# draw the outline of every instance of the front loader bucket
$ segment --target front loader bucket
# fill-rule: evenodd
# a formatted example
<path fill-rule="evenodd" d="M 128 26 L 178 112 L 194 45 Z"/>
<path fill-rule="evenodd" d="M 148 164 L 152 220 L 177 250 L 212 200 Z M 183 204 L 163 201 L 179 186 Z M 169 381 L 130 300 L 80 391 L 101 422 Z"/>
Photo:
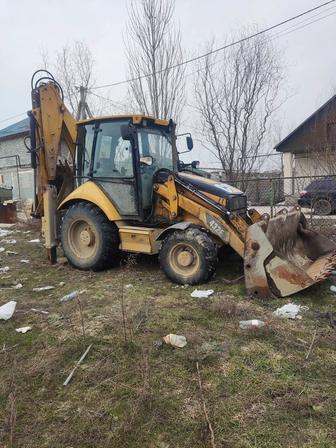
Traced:
<path fill-rule="evenodd" d="M 283 297 L 291 295 L 327 278 L 331 271 L 336 265 L 336 244 L 325 236 L 307 228 L 307 222 L 299 207 L 289 210 L 285 209 L 278 213 L 276 217 L 270 219 L 268 215 L 264 215 L 263 220 L 250 226 L 247 231 L 246 238 L 244 259 L 245 281 L 248 294 L 263 298 L 272 296 Z"/>

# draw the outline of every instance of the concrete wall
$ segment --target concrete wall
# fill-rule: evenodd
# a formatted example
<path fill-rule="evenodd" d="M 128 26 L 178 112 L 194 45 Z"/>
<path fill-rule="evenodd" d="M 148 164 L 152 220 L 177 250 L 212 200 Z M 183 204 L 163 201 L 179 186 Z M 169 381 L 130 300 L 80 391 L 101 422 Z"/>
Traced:
<path fill-rule="evenodd" d="M 332 152 L 326 153 L 317 152 L 313 153 L 283 153 L 283 163 L 284 177 L 289 179 L 284 179 L 284 191 L 286 196 L 296 194 L 305 188 L 311 181 L 308 177 L 321 176 L 336 175 L 336 155 Z"/>
<path fill-rule="evenodd" d="M 30 165 L 30 155 L 24 145 L 23 141 L 24 137 L 20 136 L 18 137 L 0 141 L 0 157 L 5 157 L 17 155 L 20 156 L 20 160 L 22 165 L 26 165 L 26 166 Z M 0 159 L 0 167 L 6 167 L 10 166 L 15 165 L 15 158 L 9 158 L 7 159 Z"/>
<path fill-rule="evenodd" d="M 294 166 L 293 157 L 292 153 L 284 153 L 283 156 L 283 174 L 285 178 L 292 178 L 293 174 L 293 170 Z M 292 179 L 284 179 L 284 192 L 285 196 L 292 194 L 292 188 L 293 190 L 292 183 Z"/>
<path fill-rule="evenodd" d="M 312 154 L 294 154 L 294 175 L 298 177 L 301 176 L 317 176 L 336 175 L 336 157 L 334 153 L 328 153 L 327 155 L 323 153 L 316 153 Z"/>
<path fill-rule="evenodd" d="M 24 145 L 23 141 L 24 137 L 20 136 L 9 139 L 0 141 L 0 183 L 13 188 L 13 199 L 33 199 L 33 171 L 30 167 L 30 155 Z M 22 168 L 17 167 L 17 160 L 13 156 L 19 156 Z"/>
<path fill-rule="evenodd" d="M 12 187 L 13 191 L 13 200 L 24 199 L 33 199 L 33 170 L 28 168 L 29 169 L 21 169 L 17 170 L 7 169 L 0 168 L 0 184 Z"/>

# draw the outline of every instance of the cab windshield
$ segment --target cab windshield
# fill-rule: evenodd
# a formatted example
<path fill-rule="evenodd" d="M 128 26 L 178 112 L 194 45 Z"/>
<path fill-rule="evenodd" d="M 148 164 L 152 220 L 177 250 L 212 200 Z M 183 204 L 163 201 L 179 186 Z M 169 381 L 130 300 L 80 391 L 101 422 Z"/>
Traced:
<path fill-rule="evenodd" d="M 171 136 L 169 132 L 158 127 L 146 127 L 138 129 L 138 138 L 139 144 L 140 160 L 146 160 L 147 157 L 153 167 L 153 168 L 160 169 L 164 168 L 172 170 L 174 166 L 173 161 L 173 149 L 171 140 Z"/>

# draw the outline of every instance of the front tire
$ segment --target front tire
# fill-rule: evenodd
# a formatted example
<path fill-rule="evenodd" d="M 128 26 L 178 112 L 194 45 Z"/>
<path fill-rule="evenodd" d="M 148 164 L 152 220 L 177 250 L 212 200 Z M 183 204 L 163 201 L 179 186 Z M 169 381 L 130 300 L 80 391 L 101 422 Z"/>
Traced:
<path fill-rule="evenodd" d="M 98 208 L 92 204 L 83 202 L 79 202 L 71 206 L 66 213 L 62 223 L 61 234 L 62 246 L 66 257 L 71 265 L 82 270 L 91 270 L 98 271 L 111 266 L 116 263 L 119 258 L 119 242 L 118 229 L 114 223 L 109 221 Z"/>
<path fill-rule="evenodd" d="M 188 284 L 192 285 L 208 281 L 212 276 L 215 271 L 217 262 L 217 248 L 209 236 L 204 232 L 197 228 L 189 228 L 184 231 L 175 231 L 166 237 L 162 244 L 159 255 L 159 259 L 161 267 L 169 279 L 176 283 L 183 284 Z"/>

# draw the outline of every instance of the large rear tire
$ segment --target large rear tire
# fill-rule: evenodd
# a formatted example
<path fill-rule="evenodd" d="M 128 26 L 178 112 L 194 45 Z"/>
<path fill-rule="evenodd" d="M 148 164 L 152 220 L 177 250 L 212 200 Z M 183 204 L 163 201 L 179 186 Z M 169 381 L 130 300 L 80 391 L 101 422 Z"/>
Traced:
<path fill-rule="evenodd" d="M 91 204 L 83 202 L 79 202 L 71 206 L 66 213 L 62 223 L 61 234 L 62 245 L 65 255 L 72 266 L 84 270 L 91 270 L 98 271 L 116 264 L 119 258 L 119 240 L 118 229 L 114 223 L 109 221 L 97 207 Z"/>
<path fill-rule="evenodd" d="M 184 231 L 175 231 L 166 237 L 162 244 L 159 255 L 159 259 L 161 267 L 169 279 L 176 283 L 183 284 L 188 284 L 192 285 L 207 281 L 211 278 L 215 271 L 217 263 L 217 248 L 209 236 L 203 231 L 197 228 L 189 228 Z"/>

